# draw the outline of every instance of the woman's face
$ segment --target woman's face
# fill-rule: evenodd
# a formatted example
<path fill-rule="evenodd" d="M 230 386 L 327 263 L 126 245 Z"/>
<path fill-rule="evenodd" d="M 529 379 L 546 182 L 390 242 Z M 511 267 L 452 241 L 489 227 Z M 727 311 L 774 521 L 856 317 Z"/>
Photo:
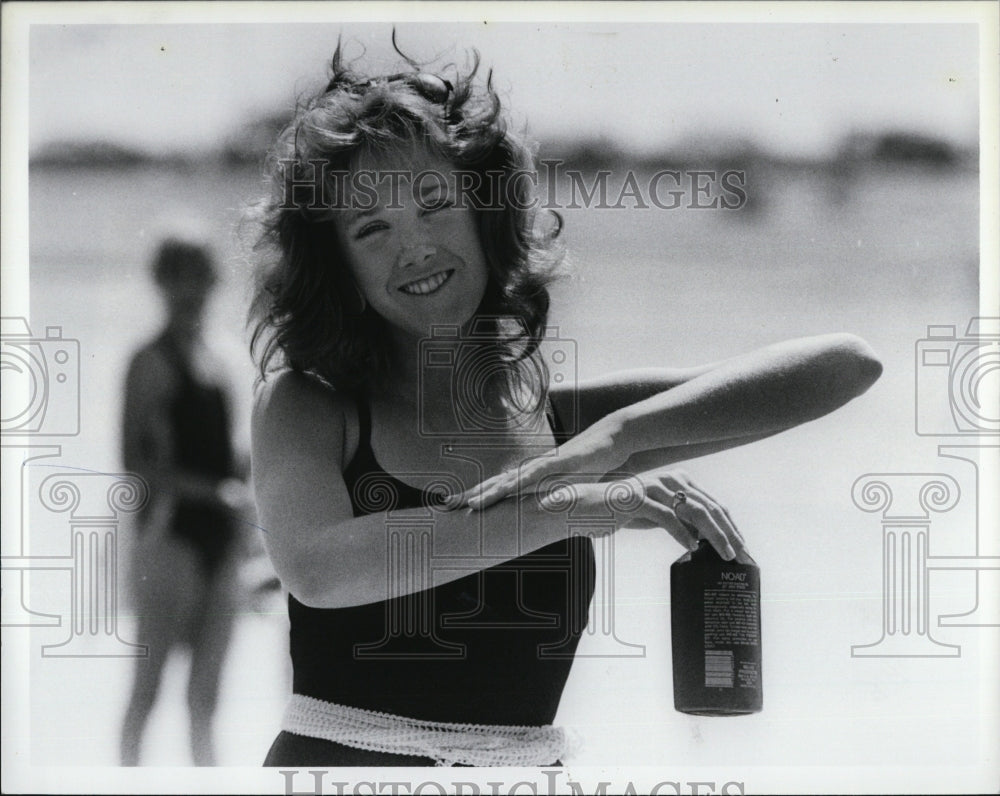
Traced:
<path fill-rule="evenodd" d="M 456 169 L 451 163 L 417 145 L 406 154 L 361 157 L 347 182 L 346 207 L 336 212 L 334 222 L 354 280 L 369 305 L 392 326 L 410 337 L 426 337 L 434 324 L 462 325 L 471 319 L 479 306 L 487 287 L 488 267 L 481 245 L 475 213 L 468 202 L 461 203 L 456 188 Z"/>

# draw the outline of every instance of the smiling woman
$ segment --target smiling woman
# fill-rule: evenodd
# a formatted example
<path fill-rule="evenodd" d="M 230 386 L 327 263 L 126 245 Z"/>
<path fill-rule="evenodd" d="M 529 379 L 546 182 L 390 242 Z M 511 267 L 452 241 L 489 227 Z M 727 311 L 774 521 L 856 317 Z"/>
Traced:
<path fill-rule="evenodd" d="M 554 235 L 540 232 L 524 172 L 533 166 L 528 148 L 509 133 L 491 82 L 476 83 L 476 67 L 446 79 L 419 71 L 373 78 L 346 69 L 337 49 L 326 89 L 302 108 L 275 146 L 273 193 L 262 209 L 265 250 L 251 316 L 261 372 L 253 419 L 254 485 L 268 552 L 289 593 L 294 692 L 266 765 L 552 765 L 567 754 L 565 735 L 552 725 L 596 586 L 592 537 L 627 527 L 661 527 L 690 550 L 703 538 L 727 561 L 744 552 L 744 541 L 722 506 L 681 471 L 664 469 L 669 464 L 760 439 L 831 411 L 865 390 L 880 374 L 880 365 L 863 341 L 845 334 L 791 341 L 700 368 L 613 373 L 585 385 L 547 375 L 566 358 L 565 347 L 548 354 L 548 286 L 562 255 Z M 366 187 L 341 190 L 331 205 L 295 191 L 316 174 L 372 177 Z M 598 529 L 574 519 L 592 515 L 612 518 Z M 478 203 L 459 201 L 468 186 Z"/>
<path fill-rule="evenodd" d="M 476 216 L 471 208 L 458 206 L 455 196 L 456 169 L 442 156 L 436 156 L 420 145 L 409 150 L 382 156 L 366 153 L 357 158 L 355 167 L 376 174 L 402 173 L 403 191 L 384 180 L 377 184 L 376 205 L 371 211 L 355 212 L 349 209 L 334 212 L 333 223 L 351 275 L 360 292 L 372 309 L 387 322 L 390 335 L 397 329 L 408 335 L 424 336 L 431 323 L 462 325 L 476 310 L 487 288 L 488 268 L 479 237 Z M 446 176 L 448 183 L 443 192 L 426 181 L 419 183 L 411 175 L 433 173 Z M 346 198 L 349 206 L 357 203 L 350 193 Z"/>

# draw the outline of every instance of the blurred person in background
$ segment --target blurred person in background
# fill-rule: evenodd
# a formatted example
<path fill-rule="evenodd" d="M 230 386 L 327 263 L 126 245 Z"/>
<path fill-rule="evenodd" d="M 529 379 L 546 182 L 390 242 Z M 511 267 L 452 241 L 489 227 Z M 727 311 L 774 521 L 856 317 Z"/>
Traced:
<path fill-rule="evenodd" d="M 147 480 L 152 498 L 140 518 L 131 571 L 132 600 L 137 614 L 139 643 L 148 646 L 148 657 L 136 659 L 133 686 L 121 733 L 121 765 L 138 765 L 143 733 L 156 699 L 164 666 L 173 650 L 187 645 L 192 659 L 187 689 L 192 756 L 197 765 L 215 765 L 212 729 L 222 670 L 230 641 L 238 593 L 237 565 L 244 542 L 240 514 L 251 505 L 242 476 L 246 471 L 234 451 L 229 387 L 221 377 L 225 370 L 204 334 L 205 308 L 218 277 L 209 247 L 193 237 L 165 237 L 152 259 L 152 274 L 164 300 L 166 322 L 159 333 L 135 352 L 128 368 L 124 406 L 123 449 L 125 468 Z"/>

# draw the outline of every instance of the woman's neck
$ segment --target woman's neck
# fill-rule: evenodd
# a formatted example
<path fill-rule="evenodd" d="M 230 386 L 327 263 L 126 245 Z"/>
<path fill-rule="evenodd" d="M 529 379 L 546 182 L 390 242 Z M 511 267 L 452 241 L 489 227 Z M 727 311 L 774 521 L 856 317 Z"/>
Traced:
<path fill-rule="evenodd" d="M 184 354 L 188 354 L 198 347 L 201 341 L 201 331 L 200 324 L 180 323 L 168 319 L 165 329 L 165 334 Z"/>

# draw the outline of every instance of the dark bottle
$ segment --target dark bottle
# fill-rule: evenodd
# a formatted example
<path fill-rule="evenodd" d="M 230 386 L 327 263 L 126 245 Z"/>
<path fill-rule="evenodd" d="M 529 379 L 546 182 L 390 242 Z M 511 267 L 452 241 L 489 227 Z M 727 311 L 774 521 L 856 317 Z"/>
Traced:
<path fill-rule="evenodd" d="M 762 705 L 760 606 L 760 586 L 759 567 L 747 553 L 739 553 L 734 561 L 724 561 L 707 541 L 701 540 L 696 550 L 686 553 L 671 566 L 671 613 L 674 703 L 676 710 L 697 715 L 739 715 L 760 712 Z"/>

